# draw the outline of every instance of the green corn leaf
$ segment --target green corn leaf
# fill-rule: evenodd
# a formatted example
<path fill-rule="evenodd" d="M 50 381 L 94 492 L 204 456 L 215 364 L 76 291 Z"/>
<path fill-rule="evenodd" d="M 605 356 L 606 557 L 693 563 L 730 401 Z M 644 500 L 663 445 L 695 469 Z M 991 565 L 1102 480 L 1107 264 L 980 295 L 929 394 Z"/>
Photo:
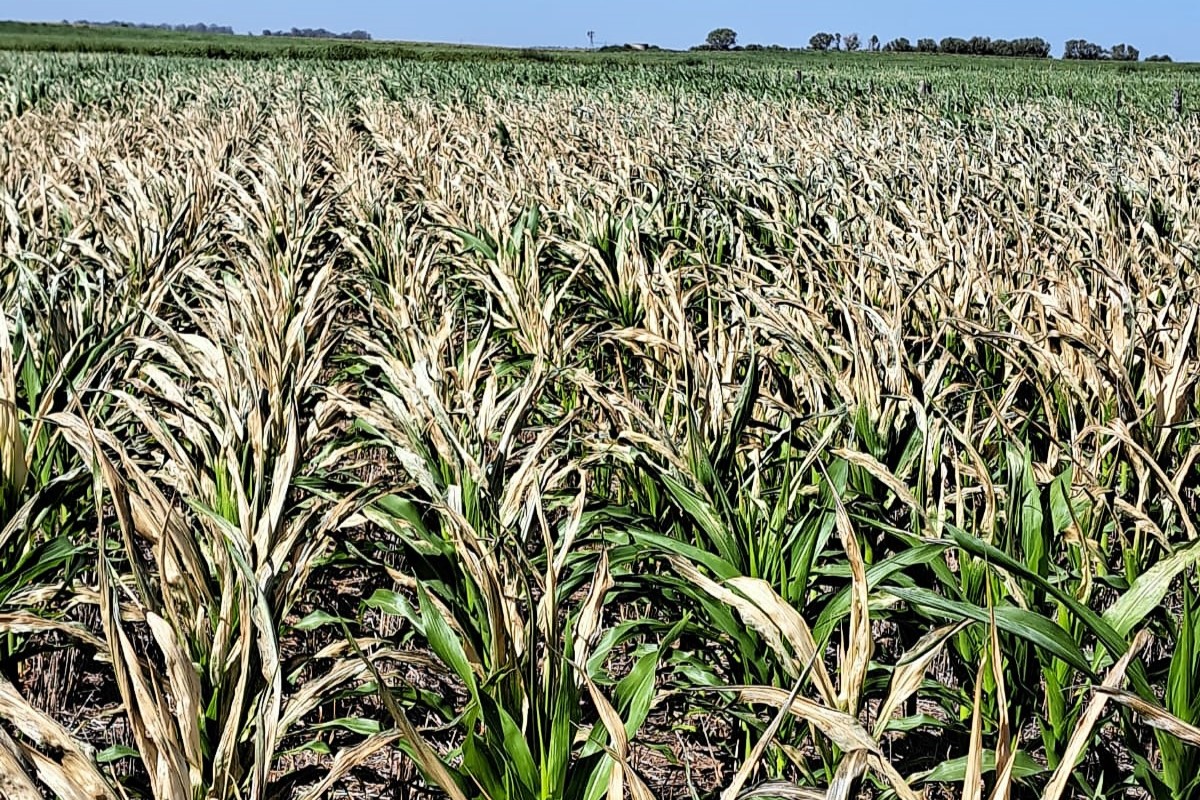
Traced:
<path fill-rule="evenodd" d="M 637 542 L 649 545 L 663 553 L 681 556 L 692 562 L 703 566 L 713 573 L 717 580 L 727 580 L 738 576 L 742 573 L 730 561 L 702 549 L 670 537 L 646 530 L 634 529 L 629 533 Z"/>
<path fill-rule="evenodd" d="M 451 231 L 462 240 L 468 251 L 474 251 L 484 256 L 487 260 L 495 262 L 497 259 L 497 253 L 495 247 L 480 237 L 467 231 L 460 229 L 454 229 Z"/>
<path fill-rule="evenodd" d="M 946 526 L 951 538 L 961 549 L 1034 583 L 1065 606 L 1092 631 L 1113 654 L 1120 655 L 1129 647 L 1123 636 L 1096 613 L 1082 604 L 1061 587 L 1036 574 L 1023 564 L 997 548 L 953 526 Z"/>
<path fill-rule="evenodd" d="M 126 758 L 140 758 L 140 752 L 134 748 L 120 745 L 114 745 L 101 751 L 96 754 L 96 762 L 100 764 L 108 764 Z"/>
<path fill-rule="evenodd" d="M 995 606 L 994 611 L 997 626 L 1005 632 L 1028 641 L 1035 646 L 1068 663 L 1090 677 L 1095 677 L 1090 664 L 1080 649 L 1065 631 L 1055 623 L 1038 614 L 1012 606 Z M 950 600 L 928 590 L 888 587 L 883 590 L 912 605 L 938 615 L 956 619 L 972 620 L 987 625 L 990 620 L 988 609 L 962 602 Z"/>
<path fill-rule="evenodd" d="M 751 420 L 759 386 L 760 370 L 757 352 L 751 352 L 745 378 L 739 391 L 728 426 L 721 438 L 711 460 L 714 470 L 719 474 L 726 474 L 747 425 Z"/>
<path fill-rule="evenodd" d="M 625 726 L 627 735 L 632 738 L 648 715 L 655 692 L 655 681 L 659 659 L 660 650 L 656 647 L 653 651 L 639 658 L 631 672 L 618 683 L 616 695 L 625 717 Z"/>
<path fill-rule="evenodd" d="M 489 744 L 497 754 L 502 756 L 503 768 L 511 785 L 513 777 L 532 794 L 537 792 L 540 782 L 540 771 L 535 761 L 524 733 L 511 714 L 505 709 L 496 704 L 491 696 L 481 693 L 480 703 L 485 721 L 489 728 L 488 734 Z M 498 739 L 493 739 L 498 728 L 501 735 Z"/>
<path fill-rule="evenodd" d="M 383 729 L 377 720 L 353 717 L 347 718 L 339 718 L 322 723 L 312 725 L 310 729 L 316 731 L 337 728 L 347 730 L 362 735 L 370 735 L 378 733 Z"/>
<path fill-rule="evenodd" d="M 463 682 L 472 696 L 478 701 L 479 692 L 475 675 L 461 642 L 446 622 L 438 606 L 430 602 L 424 587 L 420 585 L 418 589 L 421 614 L 426 638 L 431 647 L 438 656 Z"/>
<path fill-rule="evenodd" d="M 404 595 L 390 590 L 378 589 L 367 600 L 363 601 L 364 605 L 390 615 L 400 617 L 412 623 L 420 633 L 424 634 L 424 625 L 418 612 Z"/>
<path fill-rule="evenodd" d="M 1014 471 L 1013 487 L 1016 491 L 1013 496 L 1020 498 L 1020 524 L 1019 539 L 1021 543 L 1023 560 L 1030 571 L 1039 577 L 1044 579 L 1047 573 L 1046 545 L 1041 496 L 1033 470 L 1031 451 L 1027 448 L 1010 447 L 1009 452 L 1010 469 Z"/>
<path fill-rule="evenodd" d="M 943 553 L 948 545 L 937 543 L 909 548 L 874 565 L 867 569 L 866 574 L 869 589 L 874 589 L 883 581 L 911 566 L 927 564 Z M 851 597 L 851 587 L 847 586 L 838 592 L 822 611 L 813 628 L 813 636 L 818 645 L 826 643 L 837 625 L 850 613 Z"/>
<path fill-rule="evenodd" d="M 722 559 L 731 564 L 735 563 L 739 560 L 740 550 L 717 511 L 710 503 L 666 471 L 659 471 L 659 477 L 666 489 L 680 507 L 705 533 Z"/>
<path fill-rule="evenodd" d="M 1192 542 L 1180 548 L 1151 567 L 1135 579 L 1131 587 L 1104 612 L 1103 618 L 1121 637 L 1128 637 L 1152 611 L 1160 607 L 1176 577 L 1200 561 L 1200 542 Z"/>
<path fill-rule="evenodd" d="M 962 783 L 965 777 L 968 757 L 965 756 L 944 761 L 932 770 L 916 777 L 915 782 L 930 783 Z M 1024 751 L 1018 751 L 1013 769 L 1014 779 L 1021 780 L 1038 776 L 1048 771 L 1045 767 Z M 983 774 L 994 772 L 996 768 L 996 755 L 994 750 L 984 750 L 981 760 Z"/>
<path fill-rule="evenodd" d="M 312 631 L 329 624 L 338 625 L 352 622 L 352 620 L 331 615 L 323 611 L 315 610 L 296 623 L 292 628 L 301 631 Z"/>
<path fill-rule="evenodd" d="M 279 757 L 295 755 L 307 752 L 322 756 L 327 756 L 332 753 L 332 749 L 328 744 L 321 740 L 317 739 L 313 739 L 294 748 L 279 753 Z"/>
<path fill-rule="evenodd" d="M 918 714 L 912 716 L 895 718 L 889 721 L 884 730 L 890 732 L 909 732 L 922 729 L 937 729 L 950 727 L 947 723 L 927 714 Z"/>

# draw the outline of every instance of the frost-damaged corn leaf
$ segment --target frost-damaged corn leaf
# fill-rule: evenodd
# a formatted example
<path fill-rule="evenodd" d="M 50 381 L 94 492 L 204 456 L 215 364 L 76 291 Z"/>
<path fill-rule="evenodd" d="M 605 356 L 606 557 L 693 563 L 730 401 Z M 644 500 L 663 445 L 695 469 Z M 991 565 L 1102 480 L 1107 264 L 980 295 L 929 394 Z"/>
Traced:
<path fill-rule="evenodd" d="M 100 638 L 86 629 L 82 624 L 40 617 L 30 611 L 14 611 L 0 614 L 0 633 L 10 633 L 21 634 L 57 632 L 73 638 L 101 652 L 105 650 L 106 645 Z"/>
<path fill-rule="evenodd" d="M 615 585 L 609 567 L 609 554 L 605 550 L 601 555 L 593 574 L 592 584 L 581 610 L 575 628 L 575 637 L 574 652 L 579 663 L 586 664 L 594 647 L 600 630 L 604 603 L 607 594 Z"/>
<path fill-rule="evenodd" d="M 1126 706 L 1138 714 L 1146 724 L 1153 728 L 1167 733 L 1194 747 L 1200 747 L 1200 728 L 1187 723 L 1170 713 L 1162 707 L 1147 701 L 1133 693 L 1105 686 L 1099 686 L 1094 690 L 1099 694 L 1105 695 L 1114 701 Z"/>
<path fill-rule="evenodd" d="M 925 793 L 917 793 L 891 763 L 880 753 L 869 755 L 869 767 L 883 778 L 901 800 L 923 800 Z"/>
<path fill-rule="evenodd" d="M 963 781 L 962 800 L 980 800 L 982 795 L 983 750 L 982 733 L 982 693 L 985 664 L 981 662 L 976 673 L 970 735 L 965 774 Z"/>
<path fill-rule="evenodd" d="M 785 708 L 794 716 L 810 723 L 819 730 L 846 754 L 861 752 L 866 759 L 867 767 L 878 773 L 902 800 L 916 800 L 918 796 L 893 766 L 887 760 L 878 744 L 854 717 L 837 710 L 825 707 L 804 698 L 790 695 L 779 688 L 767 687 L 729 686 L 724 689 L 735 693 L 742 702 L 763 704 L 776 708 Z"/>
<path fill-rule="evenodd" d="M 760 579 L 744 577 L 731 579 L 728 583 L 756 605 L 766 617 L 774 623 L 783 637 L 790 645 L 798 662 L 800 670 L 811 670 L 813 683 L 822 700 L 828 705 L 836 703 L 836 693 L 824 662 L 821 658 L 810 627 L 797 610 L 782 598 L 770 584 Z"/>
<path fill-rule="evenodd" d="M 395 724 L 400 746 L 413 760 L 425 778 L 444 792 L 452 800 L 468 800 L 453 772 L 411 722 L 373 662 L 360 648 L 348 629 L 343 624 L 343 632 L 349 645 L 370 673 L 385 707 Z"/>
<path fill-rule="evenodd" d="M 744 577 L 731 578 L 723 585 L 707 577 L 685 559 L 672 555 L 667 559 L 679 575 L 692 583 L 714 599 L 724 603 L 737 611 L 745 624 L 759 634 L 768 647 L 777 655 L 790 676 L 796 678 L 811 667 L 812 680 L 823 701 L 832 706 L 836 701 L 836 693 L 824 664 L 817 656 L 817 648 L 810 629 L 798 612 L 778 595 L 772 587 L 763 580 Z"/>
<path fill-rule="evenodd" d="M 629 763 L 629 743 L 624 724 L 615 708 L 591 678 L 587 675 L 585 670 L 579 670 L 581 675 L 603 724 L 609 735 L 612 745 L 606 749 L 618 768 L 610 771 L 608 787 L 608 800 L 624 800 L 624 788 L 627 781 L 630 795 L 634 800 L 654 800 L 654 796 L 649 789 Z"/>
<path fill-rule="evenodd" d="M 9 736 L 4 729 L 0 727 L 0 796 L 9 800 L 44 800 L 37 786 L 26 770 L 31 767 L 24 757 L 21 746 Z"/>
<path fill-rule="evenodd" d="M 825 800 L 827 792 L 816 789 L 801 787 L 785 781 L 768 781 L 738 795 L 737 800 Z"/>
<path fill-rule="evenodd" d="M 372 735 L 351 747 L 339 751 L 321 781 L 300 796 L 300 800 L 318 800 L 328 794 L 346 774 L 365 763 L 372 757 L 389 747 L 403 736 L 399 730 L 390 730 Z"/>
<path fill-rule="evenodd" d="M 722 792 L 721 800 L 734 800 L 739 794 L 745 783 L 756 768 L 787 717 L 789 710 L 799 693 L 803 685 L 803 676 L 796 683 L 787 699 L 779 708 L 774 718 L 760 737 L 750 754 L 739 768 L 726 790 Z M 848 759 L 861 751 L 857 751 L 848 755 Z"/>
<path fill-rule="evenodd" d="M 178 741 L 189 770 L 189 780 L 192 787 L 199 786 L 202 779 L 203 757 L 200 733 L 202 696 L 199 676 L 176 632 L 163 618 L 152 612 L 147 612 L 146 620 L 152 634 L 162 653 L 170 680 L 171 690 L 178 734 Z"/>
<path fill-rule="evenodd" d="M 964 621 L 943 626 L 930 632 L 924 636 L 900 659 L 893 672 L 888 696 L 880 709 L 874 733 L 877 738 L 882 735 L 891 719 L 893 712 L 913 694 L 919 689 L 928 667 L 942 651 L 944 644 L 972 622 Z"/>
<path fill-rule="evenodd" d="M 845 754 L 839 764 L 826 796 L 828 800 L 849 800 L 858 782 L 869 766 L 870 756 L 866 751 L 859 750 Z"/>
<path fill-rule="evenodd" d="M 833 456 L 844 459 L 850 463 L 863 469 L 882 483 L 895 494 L 898 499 L 919 515 L 924 523 L 926 516 L 925 511 L 907 486 L 881 463 L 871 455 L 843 448 L 837 448 L 830 451 Z"/>
<path fill-rule="evenodd" d="M 101 618 L 110 647 L 110 654 L 123 704 L 130 719 L 130 727 L 156 796 L 169 800 L 187 800 L 189 775 L 183 750 L 177 737 L 177 731 L 167 717 L 169 709 L 153 681 L 147 678 L 141 661 L 121 622 L 119 609 L 108 562 L 102 558 L 100 564 L 101 586 Z"/>
<path fill-rule="evenodd" d="M 35 746 L 17 744 L 18 753 L 8 749 L 8 745 L 16 742 L 6 736 L 7 741 L 0 742 L 0 747 L 7 755 L 7 761 L 31 761 L 39 777 L 52 791 L 65 800 L 116 800 L 116 796 L 96 766 L 91 748 L 71 736 L 69 732 L 54 720 L 28 703 L 10 682 L 0 676 L 0 718 L 8 722 Z M 19 790 L 28 783 L 14 776 L 13 783 Z M 12 774 L 17 777 L 23 770 Z"/>
<path fill-rule="evenodd" d="M 24 439 L 17 410 L 16 380 L 13 349 L 9 334 L 6 314 L 0 309 L 0 509 L 4 509 L 25 483 L 27 466 Z"/>
<path fill-rule="evenodd" d="M 773 687 L 759 686 L 732 686 L 725 689 L 736 693 L 742 702 L 767 705 L 774 708 L 786 708 L 795 716 L 813 724 L 835 744 L 844 751 L 864 750 L 871 753 L 881 754 L 880 747 L 855 718 L 843 712 L 824 706 L 802 697 L 791 697 L 787 691 Z"/>
<path fill-rule="evenodd" d="M 874 639 L 871 630 L 869 603 L 869 589 L 865 566 L 860 547 L 849 516 L 834 482 L 830 478 L 824 467 L 817 462 L 834 504 L 836 527 L 850 567 L 851 577 L 851 599 L 849 629 L 847 633 L 847 647 L 842 664 L 837 707 L 852 714 L 857 714 L 866 680 L 874 647 Z"/>
<path fill-rule="evenodd" d="M 994 609 L 989 602 L 991 617 L 989 628 L 989 660 L 994 680 L 995 702 L 998 717 L 996 734 L 997 740 L 996 750 L 998 766 L 1002 776 L 1008 776 L 1011 780 L 1012 761 L 1009 714 L 1007 696 L 1007 690 L 1004 679 L 1003 654 L 1000 647 L 998 631 L 995 622 Z M 997 783 L 996 794 L 1007 793 L 1007 783 L 1002 780 Z"/>

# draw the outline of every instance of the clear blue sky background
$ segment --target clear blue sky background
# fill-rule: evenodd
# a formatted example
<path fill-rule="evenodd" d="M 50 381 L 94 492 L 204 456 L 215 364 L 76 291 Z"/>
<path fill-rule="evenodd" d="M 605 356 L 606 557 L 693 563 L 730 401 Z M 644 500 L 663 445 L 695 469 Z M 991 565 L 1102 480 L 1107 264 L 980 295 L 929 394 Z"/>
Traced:
<path fill-rule="evenodd" d="M 864 41 L 875 33 L 882 39 L 982 35 L 998 38 L 1041 36 L 1052 43 L 1056 56 L 1067 38 L 1085 38 L 1107 46 L 1124 41 L 1138 47 L 1144 56 L 1165 51 L 1178 60 L 1200 60 L 1200 0 L 909 0 L 843 0 L 839 2 L 805 3 L 776 0 L 553 0 L 433 0 L 426 2 L 370 0 L 0 0 L 0 17 L 50 21 L 83 19 L 181 23 L 201 22 L 230 25 L 240 32 L 296 27 L 322 27 L 334 30 L 368 29 L 375 38 L 527 46 L 577 46 L 586 44 L 586 31 L 595 30 L 597 43 L 647 42 L 679 49 L 701 42 L 710 29 L 726 25 L 737 30 L 740 42 L 802 46 L 815 31 L 858 32 Z"/>

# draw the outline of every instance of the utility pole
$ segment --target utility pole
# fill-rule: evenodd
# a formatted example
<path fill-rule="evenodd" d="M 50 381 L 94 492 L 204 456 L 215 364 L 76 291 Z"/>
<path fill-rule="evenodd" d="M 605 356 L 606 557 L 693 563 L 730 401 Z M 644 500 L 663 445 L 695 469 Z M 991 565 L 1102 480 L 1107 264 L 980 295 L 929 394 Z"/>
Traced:
<path fill-rule="evenodd" d="M 594 49 L 594 43 L 595 31 L 590 30 L 586 33 L 589 40 L 589 49 Z"/>

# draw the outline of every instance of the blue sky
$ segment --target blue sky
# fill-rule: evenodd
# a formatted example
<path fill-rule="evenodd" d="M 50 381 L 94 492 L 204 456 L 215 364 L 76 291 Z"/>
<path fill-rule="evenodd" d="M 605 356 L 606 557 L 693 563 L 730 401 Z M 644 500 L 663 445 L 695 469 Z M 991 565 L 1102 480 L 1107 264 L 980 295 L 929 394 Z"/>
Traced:
<path fill-rule="evenodd" d="M 1 0 L 0 19 L 10 14 L 32 20 L 118 19 L 147 22 L 202 22 L 230 25 L 240 32 L 293 27 L 323 27 L 334 30 L 368 29 L 376 38 L 528 46 L 577 46 L 586 43 L 586 31 L 595 30 L 597 43 L 648 42 L 678 49 L 701 42 L 712 27 L 734 27 L 741 42 L 800 46 L 816 31 L 858 32 L 864 40 L 876 33 L 881 39 L 983 35 L 999 38 L 1042 36 L 1053 44 L 1056 55 L 1067 38 L 1085 38 L 1107 46 L 1123 41 L 1138 47 L 1144 56 L 1165 51 L 1178 60 L 1200 60 L 1200 2 L 1184 0 L 1011 0 L 1007 2 L 910 0 L 845 0 L 829 3 L 803 3 L 766 0 L 737 2 L 708 0 L 512 0 L 503 3 L 484 0 L 434 0 L 430 2 L 388 2 L 384 0 L 176 0 L 168 3 L 157 0 Z"/>

